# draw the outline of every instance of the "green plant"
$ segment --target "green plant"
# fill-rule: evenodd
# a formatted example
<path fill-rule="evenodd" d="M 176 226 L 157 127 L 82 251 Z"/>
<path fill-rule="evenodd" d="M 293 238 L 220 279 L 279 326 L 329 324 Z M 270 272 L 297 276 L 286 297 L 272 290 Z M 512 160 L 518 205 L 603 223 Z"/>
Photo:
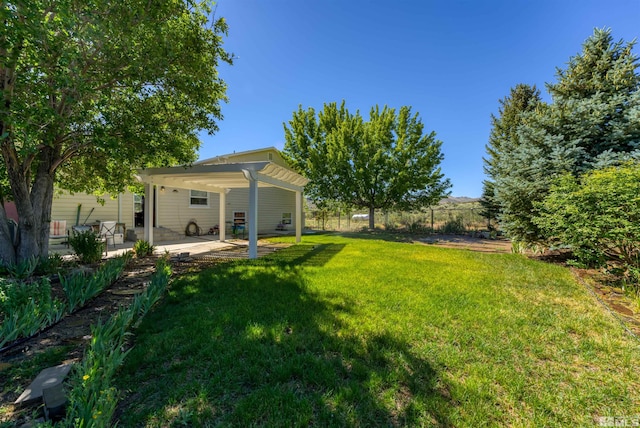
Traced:
<path fill-rule="evenodd" d="M 526 244 L 520 241 L 515 240 L 511 240 L 511 252 L 514 254 L 523 254 L 525 253 L 527 248 Z"/>
<path fill-rule="evenodd" d="M 466 229 L 464 225 L 462 215 L 457 215 L 457 216 L 449 218 L 445 224 L 442 228 L 442 232 L 448 234 L 460 234 L 465 233 Z"/>
<path fill-rule="evenodd" d="M 56 299 L 52 299 L 51 286 L 48 278 L 41 278 L 40 280 L 27 283 L 19 281 L 7 281 L 0 283 L 0 347 L 21 337 L 28 337 L 36 333 L 43 328 L 59 320 L 66 311 L 66 304 Z"/>
<path fill-rule="evenodd" d="M 105 244 L 96 233 L 90 230 L 85 231 L 72 234 L 69 238 L 69 243 L 71 247 L 77 255 L 81 263 L 94 263 L 101 260 Z"/>
<path fill-rule="evenodd" d="M 77 272 L 67 276 L 59 275 L 59 279 L 68 303 L 68 309 L 70 313 L 74 312 L 76 308 L 83 305 L 86 300 L 87 291 L 86 290 L 85 284 L 87 280 L 86 276 L 81 272 Z"/>
<path fill-rule="evenodd" d="M 69 426 L 100 427 L 109 426 L 117 405 L 117 390 L 113 385 L 115 372 L 123 362 L 130 350 L 125 350 L 127 331 L 137 319 L 141 319 L 152 305 L 159 299 L 166 288 L 171 272 L 168 262 L 165 258 L 161 258 L 156 265 L 156 271 L 152 276 L 150 283 L 146 290 L 135 298 L 133 303 L 127 308 L 121 306 L 117 313 L 105 322 L 99 321 L 97 325 L 92 327 L 92 340 L 84 358 L 80 364 L 76 366 L 70 380 L 72 386 L 69 396 L 69 402 L 65 424 Z M 127 262 L 129 255 L 121 258 L 120 262 Z M 111 276 L 107 271 L 104 276 Z"/>
<path fill-rule="evenodd" d="M 59 274 L 64 268 L 67 263 L 60 254 L 56 253 L 47 255 L 49 257 L 40 258 L 33 274 L 40 275 L 48 275 Z"/>
<path fill-rule="evenodd" d="M 24 279 L 28 278 L 32 276 L 39 262 L 38 256 L 34 256 L 17 263 L 10 263 L 4 266 L 11 277 L 18 279 Z"/>
<path fill-rule="evenodd" d="M 125 253 L 124 255 L 112 258 L 104 264 L 91 276 L 87 276 L 81 272 L 77 272 L 67 276 L 59 275 L 60 282 L 68 301 L 69 312 L 73 312 L 76 308 L 81 307 L 89 300 L 99 293 L 106 287 L 118 279 L 131 257 L 130 253 Z"/>
<path fill-rule="evenodd" d="M 133 250 L 137 258 L 145 257 L 153 254 L 155 247 L 147 241 L 143 240 L 139 240 L 134 243 Z"/>
<path fill-rule="evenodd" d="M 626 270 L 640 267 L 640 205 L 638 197 L 640 193 L 640 162 L 631 162 L 619 166 L 593 170 L 576 179 L 573 175 L 567 174 L 558 179 L 552 187 L 550 193 L 539 206 L 540 214 L 534 221 L 552 238 L 571 247 L 577 264 L 590 267 L 602 267 L 609 263 L 617 264 L 621 263 Z"/>

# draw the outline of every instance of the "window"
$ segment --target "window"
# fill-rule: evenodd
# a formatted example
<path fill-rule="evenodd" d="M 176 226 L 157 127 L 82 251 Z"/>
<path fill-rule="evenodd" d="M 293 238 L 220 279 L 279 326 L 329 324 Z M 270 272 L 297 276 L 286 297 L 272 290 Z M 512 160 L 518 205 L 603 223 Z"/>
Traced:
<path fill-rule="evenodd" d="M 282 217 L 281 224 L 286 225 L 291 225 L 292 223 L 292 216 L 291 212 L 287 212 L 289 213 L 282 213 Z"/>
<path fill-rule="evenodd" d="M 190 190 L 190 207 L 209 207 L 209 196 L 208 192 L 204 191 L 194 190 Z"/>
<path fill-rule="evenodd" d="M 234 211 L 233 214 L 233 225 L 245 225 L 246 221 L 246 213 L 244 212 L 238 212 Z"/>
<path fill-rule="evenodd" d="M 134 194 L 133 197 L 134 209 L 134 213 L 139 213 L 143 212 L 144 208 L 144 199 L 143 195 L 139 194 Z"/>

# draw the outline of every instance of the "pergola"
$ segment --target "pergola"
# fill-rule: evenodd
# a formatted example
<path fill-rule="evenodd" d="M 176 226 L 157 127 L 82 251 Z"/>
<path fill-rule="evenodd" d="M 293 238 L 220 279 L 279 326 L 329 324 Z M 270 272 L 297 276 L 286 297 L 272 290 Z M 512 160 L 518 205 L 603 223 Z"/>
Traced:
<path fill-rule="evenodd" d="M 153 191 L 153 186 L 164 186 L 218 193 L 220 198 L 220 241 L 226 240 L 224 224 L 225 218 L 226 195 L 231 189 L 244 188 L 249 188 L 248 236 L 249 240 L 249 258 L 257 258 L 258 198 L 258 187 L 278 187 L 295 193 L 295 224 L 296 242 L 300 242 L 302 230 L 302 197 L 303 187 L 309 182 L 306 178 L 287 168 L 268 161 L 236 163 L 169 167 L 159 168 L 149 168 L 139 171 L 138 174 L 145 187 L 145 209 L 144 238 L 153 245 L 153 233 L 152 220 L 154 216 Z"/>

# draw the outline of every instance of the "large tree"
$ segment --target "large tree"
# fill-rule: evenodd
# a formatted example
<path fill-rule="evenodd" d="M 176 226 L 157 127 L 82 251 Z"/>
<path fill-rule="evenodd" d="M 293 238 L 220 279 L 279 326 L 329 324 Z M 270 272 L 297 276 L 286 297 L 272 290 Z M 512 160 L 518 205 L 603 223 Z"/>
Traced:
<path fill-rule="evenodd" d="M 386 106 L 381 109 L 377 106 L 371 109 L 368 122 L 358 113 L 350 114 L 343 101 L 339 108 L 336 103 L 325 104 L 323 110 L 317 114 L 312 107 L 305 111 L 300 106 L 289 123 L 284 125 L 286 142 L 284 152 L 294 168 L 311 180 L 305 191 L 316 203 L 337 203 L 343 206 L 369 209 L 369 228 L 375 227 L 374 209 L 399 209 L 406 210 L 417 209 L 431 205 L 445 196 L 450 185 L 449 180 L 444 178 L 439 166 L 443 158 L 440 148 L 442 143 L 435 139 L 435 132 L 425 133 L 423 124 L 417 113 L 412 115 L 410 107 L 403 106 L 397 111 Z"/>
<path fill-rule="evenodd" d="M 484 169 L 488 179 L 483 182 L 483 194 L 480 202 L 483 207 L 483 215 L 490 219 L 497 219 L 502 211 L 501 205 L 495 194 L 495 181 L 509 175 L 512 171 L 505 167 L 509 164 L 505 160 L 519 145 L 518 129 L 523 123 L 523 113 L 533 111 L 542 103 L 539 90 L 534 86 L 519 84 L 510 91 L 510 95 L 499 101 L 498 115 L 491 115 L 492 127 L 489 138 L 489 142 L 486 147 L 487 155 L 484 159 Z"/>
<path fill-rule="evenodd" d="M 20 242 L 16 249 L 10 244 L 5 208 L 0 205 L 0 262 L 8 263 L 47 254 L 50 216 L 54 185 L 74 191 L 119 191 L 132 182 L 136 167 L 193 162 L 199 144 L 197 130 L 217 131 L 216 122 L 221 119 L 220 102 L 225 100 L 226 86 L 216 73 L 220 61 L 231 63 L 231 57 L 222 47 L 222 38 L 228 31 L 224 19 L 211 19 L 211 5 L 207 2 L 187 2 L 168 0 L 16 0 L 3 2 L 0 12 L 3 29 L 0 33 L 0 150 L 3 162 L 0 166 L 0 200 L 15 200 L 19 216 Z"/>
<path fill-rule="evenodd" d="M 582 52 L 570 59 L 566 69 L 557 69 L 558 82 L 546 86 L 554 101 L 550 104 L 539 104 L 535 110 L 521 113 L 519 117 L 520 123 L 516 130 L 517 145 L 510 148 L 507 156 L 501 155 L 499 164 L 493 167 L 493 172 L 498 171 L 495 181 L 495 196 L 501 208 L 501 224 L 512 238 L 530 243 L 545 240 L 545 234 L 533 220 L 540 213 L 536 207 L 547 195 L 554 179 L 567 172 L 577 176 L 596 167 L 609 165 L 627 157 L 640 147 L 640 77 L 637 73 L 637 58 L 632 51 L 633 43 L 613 42 L 610 30 L 596 30 L 583 44 Z"/>

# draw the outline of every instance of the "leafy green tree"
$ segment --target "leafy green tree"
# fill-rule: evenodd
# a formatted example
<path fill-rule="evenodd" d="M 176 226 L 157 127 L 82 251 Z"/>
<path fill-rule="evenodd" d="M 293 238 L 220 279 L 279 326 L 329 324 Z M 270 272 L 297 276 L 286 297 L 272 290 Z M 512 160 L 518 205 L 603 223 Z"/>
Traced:
<path fill-rule="evenodd" d="M 558 82 L 546 85 L 554 101 L 550 104 L 539 104 L 534 110 L 522 113 L 520 117 L 521 123 L 516 129 L 518 144 L 510 148 L 507 155 L 501 155 L 495 181 L 495 196 L 501 208 L 501 225 L 513 239 L 529 243 L 544 241 L 545 235 L 533 219 L 538 215 L 537 204 L 545 198 L 555 178 L 567 172 L 577 176 L 594 168 L 612 164 L 630 156 L 639 148 L 640 138 L 640 97 L 638 93 L 640 78 L 637 72 L 637 58 L 632 51 L 633 43 L 613 42 L 610 30 L 596 29 L 591 37 L 586 40 L 581 53 L 571 58 L 565 70 L 557 69 Z"/>
<path fill-rule="evenodd" d="M 483 216 L 490 219 L 497 219 L 502 211 L 500 202 L 495 193 L 495 181 L 510 176 L 514 171 L 504 166 L 509 165 L 505 161 L 516 148 L 520 145 L 518 131 L 524 120 L 523 113 L 533 111 L 542 103 L 539 90 L 534 86 L 519 84 L 510 90 L 510 95 L 499 101 L 500 105 L 497 116 L 491 115 L 492 127 L 489 138 L 489 142 L 486 148 L 487 155 L 484 159 L 484 169 L 488 179 L 483 182 L 483 194 L 480 202 L 483 207 Z"/>
<path fill-rule="evenodd" d="M 47 254 L 50 216 L 54 185 L 74 191 L 119 191 L 132 182 L 136 168 L 193 162 L 199 144 L 197 130 L 217 131 L 217 121 L 221 119 L 220 102 L 225 100 L 226 84 L 218 77 L 217 68 L 221 61 L 231 63 L 231 56 L 222 49 L 222 39 L 228 28 L 223 19 L 209 19 L 211 8 L 209 2 L 89 0 L 31 0 L 27 1 L 5 1 L 0 9 L 0 20 L 4 23 L 0 38 L 0 150 L 3 162 L 0 166 L 0 194 L 15 201 L 19 216 L 20 244 L 15 250 L 9 242 L 5 210 L 0 207 L 0 262 L 13 262 Z"/>
<path fill-rule="evenodd" d="M 450 186 L 449 180 L 444 178 L 439 166 L 443 158 L 440 149 L 442 143 L 435 139 L 435 132 L 425 134 L 423 124 L 417 114 L 412 115 L 410 107 L 402 107 L 399 111 L 386 107 L 381 109 L 377 106 L 370 110 L 369 121 L 365 122 L 359 112 L 352 114 L 348 112 L 343 101 L 339 108 L 336 103 L 325 104 L 323 110 L 317 114 L 313 108 L 304 111 L 300 106 L 289 123 L 284 125 L 286 142 L 284 152 L 293 167 L 311 180 L 305 191 L 310 198 L 320 205 L 338 204 L 346 207 L 365 208 L 369 209 L 369 226 L 373 229 L 375 222 L 374 209 L 417 209 L 428 206 L 440 200 Z"/>
<path fill-rule="evenodd" d="M 577 178 L 568 172 L 558 179 L 545 199 L 539 204 L 542 215 L 533 220 L 550 236 L 559 242 L 570 246 L 579 262 L 588 265 L 603 265 L 607 260 L 616 259 L 629 269 L 640 269 L 640 163 L 636 161 L 617 166 L 593 170 Z"/>

